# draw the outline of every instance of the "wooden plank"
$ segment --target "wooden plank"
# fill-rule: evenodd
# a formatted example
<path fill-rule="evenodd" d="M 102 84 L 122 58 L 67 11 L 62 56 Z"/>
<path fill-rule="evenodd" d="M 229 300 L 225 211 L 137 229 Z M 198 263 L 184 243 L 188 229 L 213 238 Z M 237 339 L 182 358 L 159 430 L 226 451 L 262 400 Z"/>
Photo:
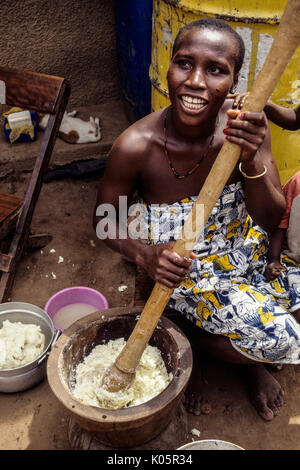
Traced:
<path fill-rule="evenodd" d="M 10 268 L 13 256 L 5 254 L 1 253 L 0 254 L 0 271 L 7 273 L 10 271 Z"/>
<path fill-rule="evenodd" d="M 22 208 L 21 206 L 16 212 L 8 216 L 0 225 L 0 241 L 15 229 L 19 215 L 20 215 Z"/>
<path fill-rule="evenodd" d="M 18 213 L 23 203 L 23 199 L 17 196 L 9 194 L 1 193 L 0 191 L 0 227 L 4 221 L 9 217 L 13 216 L 17 213 Z"/>
<path fill-rule="evenodd" d="M 23 199 L 16 196 L 3 193 L 0 193 L 0 240 L 8 234 L 15 228 L 18 217 L 20 214 L 23 204 Z"/>
<path fill-rule="evenodd" d="M 6 95 L 5 104 L 42 112 L 43 113 L 54 113 L 57 100 L 64 79 L 60 77 L 13 69 L 0 67 L 0 79 L 5 83 L 6 89 Z"/>

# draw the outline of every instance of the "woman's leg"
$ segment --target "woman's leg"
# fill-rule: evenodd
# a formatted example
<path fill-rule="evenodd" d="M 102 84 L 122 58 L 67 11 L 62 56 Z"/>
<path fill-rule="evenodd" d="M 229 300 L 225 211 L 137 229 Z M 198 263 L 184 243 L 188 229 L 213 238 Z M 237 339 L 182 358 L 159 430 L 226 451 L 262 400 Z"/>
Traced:
<path fill-rule="evenodd" d="M 242 375 L 247 385 L 250 400 L 253 405 L 261 417 L 266 420 L 272 420 L 279 412 L 283 404 L 283 398 L 284 392 L 279 383 L 265 367 L 262 363 L 249 359 L 241 354 L 233 348 L 230 341 L 225 336 L 206 334 L 201 337 L 201 347 L 213 357 L 228 363 L 239 364 L 242 366 Z M 196 369 L 194 374 L 198 375 Z M 196 382 L 193 383 L 197 386 Z"/>
<path fill-rule="evenodd" d="M 300 308 L 292 312 L 292 314 L 298 323 L 300 323 Z"/>
<path fill-rule="evenodd" d="M 189 299 L 189 307 L 188 318 L 192 317 L 190 312 L 194 312 L 193 318 L 208 332 L 204 332 L 187 320 L 190 325 L 190 333 L 186 331 L 194 350 L 195 364 L 190 383 L 186 391 L 185 405 L 187 410 L 195 414 L 199 414 L 205 402 L 203 395 L 203 386 L 199 361 L 196 357 L 204 357 L 198 353 L 199 344 L 202 350 L 216 358 L 226 362 L 241 365 L 244 370 L 244 376 L 247 381 L 251 401 L 261 416 L 265 419 L 270 420 L 279 412 L 283 402 L 283 391 L 277 381 L 264 367 L 263 363 L 299 363 L 300 341 L 300 327 L 289 313 L 279 305 L 272 296 L 264 295 L 254 288 L 243 284 L 235 284 L 226 294 L 227 303 L 224 302 L 226 296 L 213 292 L 205 297 L 210 300 L 204 305 L 203 301 Z M 180 308 L 184 305 L 181 299 Z M 231 346 L 234 341 L 235 347 Z"/>

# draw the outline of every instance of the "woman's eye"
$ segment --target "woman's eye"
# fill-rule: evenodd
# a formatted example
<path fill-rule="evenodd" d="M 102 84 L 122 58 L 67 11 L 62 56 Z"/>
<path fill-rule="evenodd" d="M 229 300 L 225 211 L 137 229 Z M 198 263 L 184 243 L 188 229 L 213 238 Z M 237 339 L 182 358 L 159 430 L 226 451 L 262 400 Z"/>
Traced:
<path fill-rule="evenodd" d="M 220 67 L 219 67 L 215 65 L 211 65 L 209 68 L 209 71 L 213 73 L 220 73 L 221 71 Z"/>
<path fill-rule="evenodd" d="M 186 69 L 190 68 L 191 67 L 190 63 L 186 60 L 184 59 L 180 59 L 179 61 L 178 59 L 178 64 L 181 68 Z"/>

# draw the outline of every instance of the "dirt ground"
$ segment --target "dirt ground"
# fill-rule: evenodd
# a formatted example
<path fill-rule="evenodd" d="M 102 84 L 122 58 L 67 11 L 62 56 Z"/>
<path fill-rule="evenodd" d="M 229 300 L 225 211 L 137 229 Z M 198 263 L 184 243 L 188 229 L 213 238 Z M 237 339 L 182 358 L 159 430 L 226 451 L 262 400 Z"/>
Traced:
<path fill-rule="evenodd" d="M 32 231 L 36 233 L 47 233 L 53 236 L 52 242 L 43 249 L 25 253 L 18 267 L 15 281 L 11 296 L 11 301 L 24 301 L 43 307 L 50 296 L 59 290 L 70 286 L 83 285 L 98 289 L 106 296 L 111 307 L 127 306 L 133 301 L 135 272 L 134 268 L 120 256 L 109 249 L 96 237 L 91 223 L 97 187 L 101 182 L 101 176 L 97 176 L 72 179 L 55 180 L 43 185 L 32 223 Z M 248 401 L 247 393 L 239 379 L 236 369 L 220 363 L 216 363 L 203 357 L 205 384 L 208 390 L 212 407 L 212 414 L 196 417 L 188 414 L 188 433 L 184 444 L 197 438 L 189 432 L 194 428 L 200 430 L 200 439 L 219 439 L 232 442 L 248 450 L 300 450 L 300 405 L 299 401 L 300 381 L 300 367 L 288 366 L 275 374 L 285 390 L 285 404 L 279 416 L 271 422 L 264 422 L 257 414 Z M 11 394 L 0 393 L 0 450 L 67 450 L 71 448 L 68 439 L 68 416 L 66 410 L 53 394 L 46 380 L 30 390 Z M 1 182 L 1 190 L 22 194 L 29 176 L 24 174 L 16 180 L 11 176 Z M 118 289 L 121 284 L 128 287 L 121 293 Z M 63 262 L 58 263 L 59 256 L 63 257 Z"/>

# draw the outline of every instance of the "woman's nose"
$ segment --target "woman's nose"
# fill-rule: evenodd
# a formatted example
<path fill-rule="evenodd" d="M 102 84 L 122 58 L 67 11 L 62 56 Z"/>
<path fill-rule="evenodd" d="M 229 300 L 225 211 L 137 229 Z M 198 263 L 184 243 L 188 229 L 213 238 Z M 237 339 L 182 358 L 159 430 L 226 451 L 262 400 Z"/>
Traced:
<path fill-rule="evenodd" d="M 197 68 L 196 68 L 192 70 L 188 78 L 187 83 L 190 86 L 194 88 L 202 88 L 206 86 L 205 80 L 203 75 L 203 71 L 201 69 Z"/>

